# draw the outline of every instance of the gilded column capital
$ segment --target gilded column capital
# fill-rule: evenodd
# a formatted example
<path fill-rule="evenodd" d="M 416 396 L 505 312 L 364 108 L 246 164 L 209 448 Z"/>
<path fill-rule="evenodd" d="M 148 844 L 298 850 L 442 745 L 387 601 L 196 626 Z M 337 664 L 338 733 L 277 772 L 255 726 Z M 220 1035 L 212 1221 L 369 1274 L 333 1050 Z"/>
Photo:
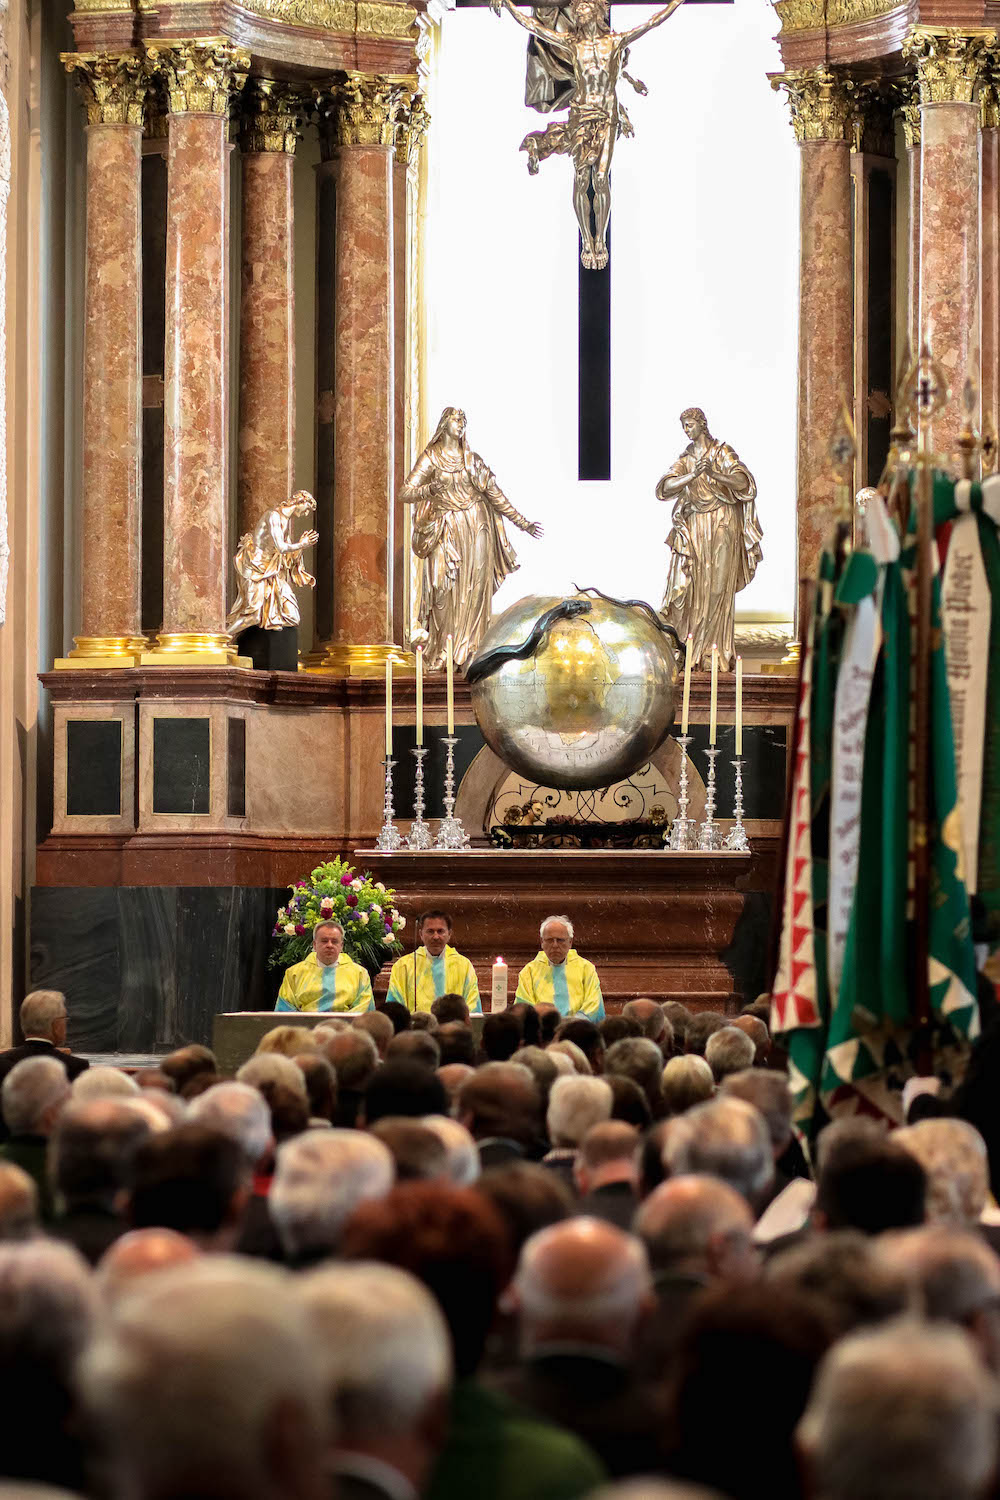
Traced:
<path fill-rule="evenodd" d="M 901 120 L 904 136 L 905 144 L 908 149 L 919 149 L 921 142 L 921 121 L 919 95 L 919 89 L 914 81 L 910 97 L 900 104 L 898 111 Z"/>
<path fill-rule="evenodd" d="M 282 153 L 294 155 L 300 136 L 305 107 L 302 93 L 293 87 L 270 79 L 253 79 L 245 92 L 240 141 L 243 152 L 258 153 Z"/>
<path fill-rule="evenodd" d="M 793 129 L 798 143 L 814 141 L 851 141 L 853 134 L 854 106 L 852 98 L 856 85 L 848 76 L 835 73 L 824 65 L 813 69 L 791 70 L 771 76 L 771 86 L 776 90 L 784 89 L 788 98 Z"/>
<path fill-rule="evenodd" d="M 852 132 L 852 150 L 858 153 L 892 159 L 895 155 L 895 116 L 897 89 L 893 84 L 880 80 L 859 83 L 853 97 Z"/>
<path fill-rule="evenodd" d="M 369 77 L 359 72 L 350 72 L 337 89 L 337 107 L 335 117 L 336 144 L 340 146 L 373 145 L 393 147 L 395 143 L 396 123 L 404 93 L 403 87 L 381 76 Z"/>
<path fill-rule="evenodd" d="M 397 117 L 395 135 L 396 160 L 400 164 L 409 167 L 415 165 L 422 144 L 430 124 L 430 117 L 422 94 L 417 93 L 406 96 L 402 103 Z"/>
<path fill-rule="evenodd" d="M 146 97 L 150 84 L 150 74 L 145 58 L 136 55 L 90 54 L 62 53 L 63 66 L 73 75 L 87 111 L 88 124 L 127 124 L 142 127 Z"/>
<path fill-rule="evenodd" d="M 228 116 L 232 95 L 243 88 L 250 68 L 250 53 L 218 37 L 172 44 L 146 43 L 145 48 L 150 64 L 163 79 L 166 91 L 168 112 L 172 114 L 196 113 Z"/>
<path fill-rule="evenodd" d="M 977 86 L 987 78 L 990 61 L 990 49 L 996 42 L 996 32 L 985 29 L 963 30 L 959 28 L 936 29 L 924 26 L 915 26 L 910 29 L 902 44 L 903 58 L 915 65 L 921 105 L 944 103 L 973 103 Z"/>

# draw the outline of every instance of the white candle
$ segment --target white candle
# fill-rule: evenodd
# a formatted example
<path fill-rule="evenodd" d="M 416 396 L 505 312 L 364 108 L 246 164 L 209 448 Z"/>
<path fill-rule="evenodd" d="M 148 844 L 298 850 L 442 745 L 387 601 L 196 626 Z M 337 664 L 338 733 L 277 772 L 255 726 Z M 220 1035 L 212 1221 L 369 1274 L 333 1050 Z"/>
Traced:
<path fill-rule="evenodd" d="M 735 742 L 735 752 L 738 757 L 742 755 L 743 728 L 742 722 L 743 665 L 741 656 L 737 656 L 736 661 L 736 719 Z"/>
<path fill-rule="evenodd" d="M 508 967 L 504 959 L 498 955 L 492 967 L 491 1009 L 496 1010 L 505 1009 L 507 1005 L 508 987 Z"/>
<path fill-rule="evenodd" d="M 454 736 L 454 671 L 453 648 L 453 636 L 448 634 L 446 644 L 447 698 L 447 731 L 449 736 Z"/>
<path fill-rule="evenodd" d="M 717 703 L 718 681 L 718 646 L 713 643 L 711 659 L 711 688 L 710 711 L 710 746 L 715 747 L 717 736 Z"/>
<path fill-rule="evenodd" d="M 385 753 L 387 760 L 392 754 L 392 658 L 388 655 L 385 666 Z"/>
<path fill-rule="evenodd" d="M 689 632 L 686 642 L 682 713 L 682 736 L 688 736 L 691 675 L 693 641 Z"/>
<path fill-rule="evenodd" d="M 416 745 L 420 748 L 423 744 L 423 647 L 418 647 L 416 653 Z"/>

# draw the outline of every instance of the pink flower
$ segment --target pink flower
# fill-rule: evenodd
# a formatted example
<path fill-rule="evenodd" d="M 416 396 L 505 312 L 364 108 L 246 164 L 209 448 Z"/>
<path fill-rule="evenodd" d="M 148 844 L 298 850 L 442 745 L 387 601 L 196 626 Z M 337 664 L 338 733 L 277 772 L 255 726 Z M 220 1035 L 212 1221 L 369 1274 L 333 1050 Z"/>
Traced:
<path fill-rule="evenodd" d="M 297 884 L 297 888 L 307 888 L 307 882 L 301 879 Z"/>
<path fill-rule="evenodd" d="M 296 935 L 305 935 L 307 928 L 302 924 L 297 924 L 295 928 Z"/>
<path fill-rule="evenodd" d="M 348 893 L 345 898 L 346 904 L 350 907 L 356 907 L 358 903 L 358 897 L 352 893 Z"/>
<path fill-rule="evenodd" d="M 353 878 L 350 872 L 348 871 L 341 876 L 341 884 L 345 886 L 350 886 Z"/>
<path fill-rule="evenodd" d="M 321 902 L 321 909 L 325 915 L 334 909 L 334 900 L 330 897 L 324 897 Z"/>

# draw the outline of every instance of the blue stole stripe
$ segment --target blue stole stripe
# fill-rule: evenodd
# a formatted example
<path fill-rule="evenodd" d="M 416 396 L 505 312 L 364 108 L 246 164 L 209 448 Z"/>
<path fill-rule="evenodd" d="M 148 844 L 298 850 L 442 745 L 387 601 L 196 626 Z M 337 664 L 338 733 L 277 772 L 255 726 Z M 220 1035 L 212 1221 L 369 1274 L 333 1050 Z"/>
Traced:
<path fill-rule="evenodd" d="M 554 1003 L 559 1013 L 564 1016 L 570 1012 L 570 1000 L 566 972 L 566 962 L 560 965 L 549 965 L 552 978 Z"/>

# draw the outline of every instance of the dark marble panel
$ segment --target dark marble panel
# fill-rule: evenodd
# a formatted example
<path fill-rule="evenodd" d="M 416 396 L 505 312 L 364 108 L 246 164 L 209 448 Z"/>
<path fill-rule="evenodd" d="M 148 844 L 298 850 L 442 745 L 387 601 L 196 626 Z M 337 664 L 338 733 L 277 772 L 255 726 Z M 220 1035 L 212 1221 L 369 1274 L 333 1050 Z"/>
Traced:
<path fill-rule="evenodd" d="M 121 816 L 121 802 L 122 721 L 116 718 L 107 720 L 89 719 L 68 719 L 66 725 L 66 810 L 68 816 Z"/>
<path fill-rule="evenodd" d="M 735 992 L 745 997 L 745 1004 L 754 999 L 766 989 L 768 980 L 767 969 L 773 911 L 773 897 L 767 892 L 746 892 L 743 910 L 739 918 L 729 947 L 719 955 L 733 976 Z"/>
<path fill-rule="evenodd" d="M 214 1014 L 224 1011 L 273 1009 L 281 974 L 266 967 L 275 912 L 287 893 L 284 888 L 34 888 L 32 892 L 31 985 L 57 988 L 66 993 L 70 1018 L 70 1043 L 77 1052 L 162 1053 L 191 1040 L 209 1044 Z"/>
<path fill-rule="evenodd" d="M 155 717 L 153 723 L 153 812 L 161 814 L 209 814 L 211 805 L 211 725 L 208 717 Z"/>
<path fill-rule="evenodd" d="M 413 816 L 415 781 L 415 759 L 412 752 L 416 744 L 415 725 L 393 727 L 393 753 L 397 763 L 394 769 L 394 803 L 398 820 L 408 820 Z M 446 753 L 446 728 L 425 725 L 425 744 L 429 752 L 424 760 L 425 802 L 425 818 L 439 818 L 445 815 L 443 799 Z M 486 742 L 476 725 L 456 725 L 456 743 L 454 755 L 456 793 L 466 772 Z"/>
<path fill-rule="evenodd" d="M 784 725 L 743 725 L 743 794 L 745 819 L 783 819 L 785 806 L 787 733 Z M 731 817 L 736 777 L 732 763 L 735 752 L 735 731 L 733 726 L 719 724 L 717 742 L 720 752 L 716 764 L 717 786 L 717 816 Z M 704 753 L 709 744 L 709 725 L 692 723 L 688 731 L 693 742 L 687 751 L 703 778 L 707 779 L 708 761 Z"/>
<path fill-rule="evenodd" d="M 244 817 L 246 812 L 246 721 L 241 717 L 232 717 L 227 720 L 227 812 L 230 817 Z"/>

